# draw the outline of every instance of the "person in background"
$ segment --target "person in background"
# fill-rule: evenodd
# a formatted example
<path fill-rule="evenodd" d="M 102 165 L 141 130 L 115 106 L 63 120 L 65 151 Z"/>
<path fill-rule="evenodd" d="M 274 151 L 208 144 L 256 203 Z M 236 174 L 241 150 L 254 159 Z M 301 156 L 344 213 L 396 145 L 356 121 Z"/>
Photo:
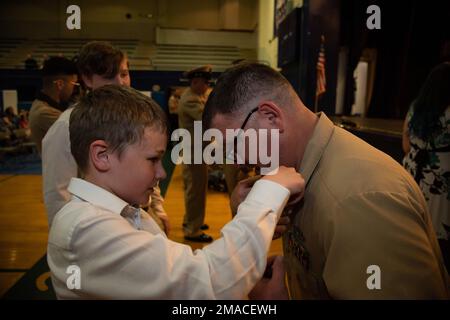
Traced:
<path fill-rule="evenodd" d="M 0 133 L 4 133 L 4 136 L 8 136 L 8 138 L 11 134 L 11 125 L 8 118 L 7 118 L 2 110 L 0 110 Z"/>
<path fill-rule="evenodd" d="M 19 128 L 22 129 L 29 129 L 29 112 L 25 110 L 21 110 L 19 114 Z"/>
<path fill-rule="evenodd" d="M 6 116 L 8 120 L 7 120 L 10 124 L 12 128 L 16 129 L 20 128 L 19 121 L 20 123 L 20 119 L 19 116 L 15 113 L 14 108 L 10 106 L 11 107 L 7 107 L 5 111 L 5 116 Z"/>
<path fill-rule="evenodd" d="M 52 57 L 45 61 L 42 71 L 43 87 L 32 104 L 29 115 L 29 123 L 31 131 L 31 139 L 36 145 L 38 152 L 42 154 L 42 140 L 49 129 L 58 118 L 64 110 L 63 104 L 71 99 L 75 87 L 79 85 L 76 65 L 69 59 L 62 57 Z"/>
<path fill-rule="evenodd" d="M 31 54 L 28 54 L 26 60 L 24 61 L 24 65 L 25 69 L 30 70 L 35 70 L 39 68 L 37 60 L 33 58 Z"/>
<path fill-rule="evenodd" d="M 403 149 L 405 153 L 403 164 L 407 171 L 411 173 L 423 192 L 430 212 L 434 227 L 447 269 L 450 270 L 450 63 L 446 62 L 437 66 L 430 72 L 417 97 L 411 105 L 405 119 L 403 133 Z"/>
<path fill-rule="evenodd" d="M 169 118 L 169 122 L 171 127 L 171 131 L 172 131 L 178 128 L 178 111 L 179 101 L 181 97 L 182 92 L 181 88 L 170 88 L 169 98 L 168 100 Z"/>
<path fill-rule="evenodd" d="M 196 242 L 209 242 L 214 241 L 212 237 L 202 231 L 207 230 L 208 226 L 204 224 L 205 214 L 208 177 L 207 165 L 204 163 L 196 164 L 192 163 L 190 164 L 183 164 L 183 171 L 185 210 L 183 225 L 184 239 Z M 194 129 L 194 121 L 201 121 L 203 110 L 211 89 L 208 84 L 212 74 L 212 67 L 207 65 L 189 71 L 184 75 L 189 79 L 190 87 L 183 92 L 178 105 L 178 115 L 179 127 L 189 131 L 191 138 L 191 154 L 193 154 L 194 146 Z"/>

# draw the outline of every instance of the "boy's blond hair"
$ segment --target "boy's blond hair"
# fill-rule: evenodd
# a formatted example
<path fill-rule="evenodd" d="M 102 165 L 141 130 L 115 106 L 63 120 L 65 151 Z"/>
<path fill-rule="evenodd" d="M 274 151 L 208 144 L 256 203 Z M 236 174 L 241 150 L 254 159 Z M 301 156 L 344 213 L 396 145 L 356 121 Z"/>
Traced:
<path fill-rule="evenodd" d="M 159 105 L 150 98 L 136 90 L 128 87 L 115 85 L 106 85 L 91 92 L 81 99 L 79 103 L 71 113 L 69 129 L 70 135 L 71 151 L 73 155 L 81 173 L 85 174 L 89 163 L 89 149 L 92 142 L 96 140 L 104 140 L 113 152 L 117 152 L 119 157 L 126 147 L 140 141 L 144 133 L 144 128 L 152 128 L 167 134 L 167 122 L 165 114 Z"/>

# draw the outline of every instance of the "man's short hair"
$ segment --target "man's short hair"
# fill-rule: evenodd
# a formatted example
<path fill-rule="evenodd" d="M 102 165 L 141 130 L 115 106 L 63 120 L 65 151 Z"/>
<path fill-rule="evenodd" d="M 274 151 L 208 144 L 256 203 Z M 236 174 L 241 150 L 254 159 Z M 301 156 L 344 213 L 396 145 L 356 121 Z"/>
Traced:
<path fill-rule="evenodd" d="M 222 114 L 241 113 L 246 112 L 248 108 L 252 108 L 255 106 L 247 106 L 248 103 L 258 97 L 278 97 L 284 92 L 285 95 L 290 95 L 284 90 L 290 87 L 289 82 L 278 72 L 266 65 L 258 63 L 240 63 L 225 71 L 218 79 L 216 84 L 207 101 L 203 114 L 203 123 L 205 128 L 209 128 L 213 117 L 217 114 Z"/>
<path fill-rule="evenodd" d="M 71 114 L 69 128 L 70 135 L 71 151 L 81 172 L 85 173 L 89 163 L 89 151 L 91 143 L 96 140 L 104 140 L 109 146 L 113 152 L 117 152 L 119 157 L 126 147 L 140 141 L 144 133 L 144 128 L 151 128 L 166 133 L 167 131 L 167 122 L 165 114 L 159 105 L 150 98 L 136 90 L 125 86 L 111 85 L 105 85 L 89 93 L 81 99 L 79 103 L 74 109 Z"/>
<path fill-rule="evenodd" d="M 77 58 L 77 63 L 80 74 L 89 77 L 89 78 L 96 74 L 108 79 L 115 77 L 120 72 L 120 65 L 125 57 L 124 53 L 119 49 L 104 41 L 92 41 L 87 43 L 81 48 Z"/>
<path fill-rule="evenodd" d="M 43 77 L 55 77 L 65 75 L 77 75 L 78 73 L 77 68 L 75 63 L 67 58 L 57 56 L 53 56 L 44 61 L 43 67 L 41 71 Z"/>

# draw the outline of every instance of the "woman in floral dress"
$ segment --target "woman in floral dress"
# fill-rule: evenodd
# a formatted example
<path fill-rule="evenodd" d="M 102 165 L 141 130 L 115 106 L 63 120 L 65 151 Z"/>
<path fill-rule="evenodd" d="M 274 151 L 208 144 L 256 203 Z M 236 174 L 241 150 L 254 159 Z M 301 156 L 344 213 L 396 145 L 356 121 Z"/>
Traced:
<path fill-rule="evenodd" d="M 406 154 L 403 160 L 404 167 L 411 173 L 422 190 L 427 201 L 433 224 L 446 265 L 448 271 L 450 272 L 450 153 L 450 63 L 446 62 L 439 65 L 432 70 L 407 114 L 403 132 L 403 148 Z"/>

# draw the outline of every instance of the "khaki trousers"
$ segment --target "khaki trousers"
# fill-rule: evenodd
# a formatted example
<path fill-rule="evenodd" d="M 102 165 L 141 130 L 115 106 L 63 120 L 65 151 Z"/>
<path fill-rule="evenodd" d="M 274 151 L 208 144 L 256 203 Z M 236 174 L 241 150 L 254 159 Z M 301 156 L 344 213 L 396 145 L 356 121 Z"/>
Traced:
<path fill-rule="evenodd" d="M 183 167 L 184 192 L 185 204 L 185 212 L 183 225 L 183 229 L 185 236 L 197 236 L 203 232 L 199 229 L 204 223 L 206 202 L 207 184 L 208 179 L 207 164 L 184 164 Z"/>

